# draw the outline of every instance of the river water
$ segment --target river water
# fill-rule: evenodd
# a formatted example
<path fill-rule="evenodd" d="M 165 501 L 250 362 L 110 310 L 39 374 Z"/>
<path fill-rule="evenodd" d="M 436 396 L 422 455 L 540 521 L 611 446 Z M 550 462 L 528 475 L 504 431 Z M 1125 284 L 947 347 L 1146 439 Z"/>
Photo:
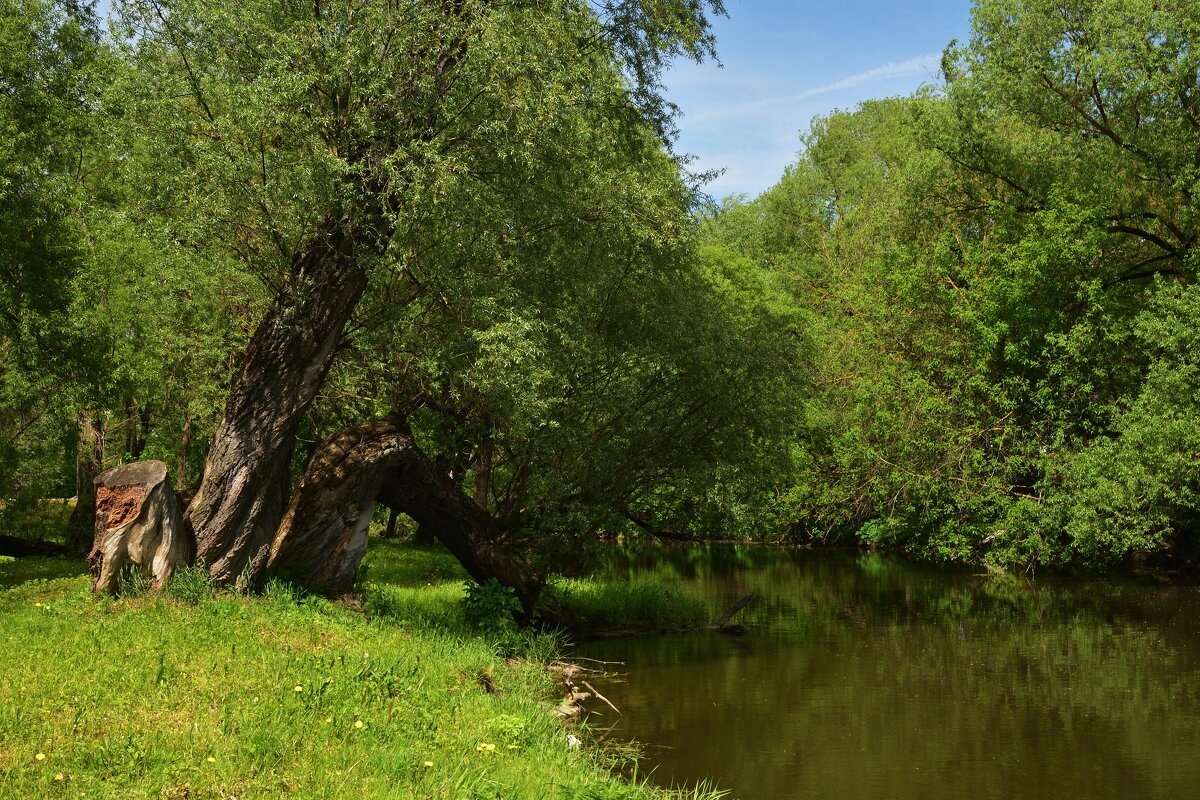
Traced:
<path fill-rule="evenodd" d="M 1002 579 L 918 566 L 875 554 L 852 551 L 812 552 L 737 546 L 613 555 L 610 570 L 617 575 L 683 583 L 705 596 L 716 613 L 751 591 L 757 598 L 736 618 L 750 630 L 740 637 L 707 632 L 584 643 L 575 650 L 580 657 L 623 662 L 612 675 L 590 682 L 622 711 L 621 716 L 597 702 L 589 706 L 589 722 L 601 735 L 640 742 L 654 782 L 670 786 L 708 779 L 742 800 L 826 799 L 1147 798 L 1200 798 L 1200 588 L 1132 583 Z"/>

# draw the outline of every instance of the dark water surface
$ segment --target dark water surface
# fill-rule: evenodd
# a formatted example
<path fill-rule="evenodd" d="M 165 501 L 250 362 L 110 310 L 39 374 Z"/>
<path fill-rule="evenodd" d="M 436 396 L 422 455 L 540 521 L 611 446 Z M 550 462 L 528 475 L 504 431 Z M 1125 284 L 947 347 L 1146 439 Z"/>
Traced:
<path fill-rule="evenodd" d="M 759 598 L 736 619 L 751 628 L 743 637 L 704 633 L 586 643 L 575 649 L 579 656 L 626 663 L 619 674 L 591 682 L 624 713 L 619 718 L 603 705 L 592 705 L 591 725 L 612 728 L 611 736 L 641 741 L 656 781 L 667 786 L 709 778 L 741 800 L 936 798 L 1200 798 L 1200 589 L 1105 582 L 1003 580 L 926 568 L 869 553 L 792 551 L 750 547 L 712 547 L 665 554 L 613 555 L 612 572 L 682 582 L 702 593 L 720 610 L 753 590 Z"/>

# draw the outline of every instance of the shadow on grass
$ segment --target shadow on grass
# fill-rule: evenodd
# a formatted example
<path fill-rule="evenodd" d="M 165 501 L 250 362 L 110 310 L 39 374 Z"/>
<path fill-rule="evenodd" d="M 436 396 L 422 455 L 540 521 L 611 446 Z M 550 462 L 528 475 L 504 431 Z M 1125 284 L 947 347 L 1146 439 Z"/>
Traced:
<path fill-rule="evenodd" d="M 74 577 L 87 574 L 87 563 L 84 559 L 61 557 L 33 556 L 14 558 L 0 555 L 0 590 L 10 589 L 31 581 Z"/>

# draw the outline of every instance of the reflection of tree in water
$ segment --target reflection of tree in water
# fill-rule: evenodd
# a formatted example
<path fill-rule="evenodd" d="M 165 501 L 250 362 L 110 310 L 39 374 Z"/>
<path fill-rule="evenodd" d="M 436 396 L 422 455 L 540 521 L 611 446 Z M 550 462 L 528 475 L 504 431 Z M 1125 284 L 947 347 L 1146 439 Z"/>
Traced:
<path fill-rule="evenodd" d="M 1031 797 L 1052 795 L 1087 797 L 1191 797 L 1200 782 L 1200 671 L 1196 589 L 1113 584 L 1024 583 L 909 566 L 894 560 L 856 553 L 810 554 L 761 550 L 729 560 L 716 553 L 689 559 L 690 583 L 707 594 L 715 610 L 739 592 L 756 591 L 759 599 L 739 618 L 752 632 L 740 639 L 698 634 L 603 643 L 586 654 L 628 663 L 625 682 L 599 688 L 626 713 L 618 730 L 650 743 L 649 759 L 662 762 L 661 778 L 716 776 L 743 797 Z M 652 570 L 666 577 L 674 568 L 658 563 Z"/>

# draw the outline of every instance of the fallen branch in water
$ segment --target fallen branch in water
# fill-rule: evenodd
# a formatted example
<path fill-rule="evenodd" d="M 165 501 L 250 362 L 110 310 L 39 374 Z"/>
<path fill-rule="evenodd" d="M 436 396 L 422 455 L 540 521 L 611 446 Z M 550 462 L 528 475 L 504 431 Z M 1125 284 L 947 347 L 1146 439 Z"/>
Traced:
<path fill-rule="evenodd" d="M 594 696 L 605 703 L 619 715 L 623 713 L 610 701 L 602 694 L 598 691 L 587 681 L 581 681 L 582 685 L 591 691 Z"/>
<path fill-rule="evenodd" d="M 578 656 L 573 657 L 579 661 L 587 661 L 593 663 L 605 665 L 615 665 L 624 666 L 626 662 L 618 661 L 606 661 Z"/>
<path fill-rule="evenodd" d="M 730 619 L 748 605 L 755 596 L 753 592 L 743 597 L 728 610 L 715 622 L 707 627 L 711 630 L 721 631 L 727 629 L 726 627 Z M 739 632 L 745 630 L 740 626 L 733 626 L 728 632 L 734 632 L 732 628 L 736 628 Z"/>

